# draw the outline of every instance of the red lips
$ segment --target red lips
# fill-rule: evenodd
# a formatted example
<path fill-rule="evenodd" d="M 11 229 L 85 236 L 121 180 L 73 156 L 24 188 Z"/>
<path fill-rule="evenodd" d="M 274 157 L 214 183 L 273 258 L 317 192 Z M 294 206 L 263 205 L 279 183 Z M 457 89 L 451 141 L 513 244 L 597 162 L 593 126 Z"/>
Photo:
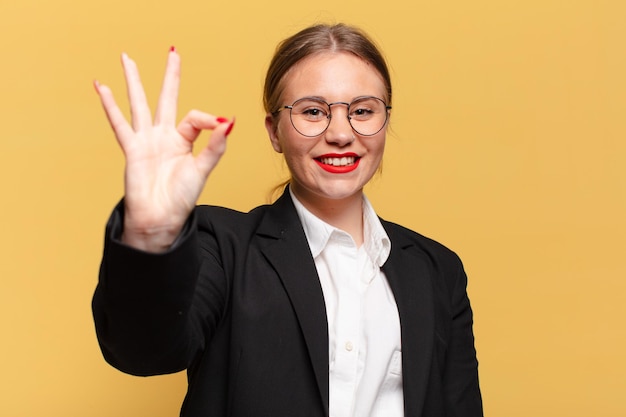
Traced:
<path fill-rule="evenodd" d="M 357 154 L 353 153 L 338 154 L 332 153 L 334 154 L 326 154 L 319 157 L 315 158 L 316 163 L 323 169 L 328 172 L 338 174 L 351 172 L 357 168 L 360 162 L 360 158 Z M 336 162 L 337 159 L 341 159 L 344 158 L 348 158 L 347 164 L 343 165 L 336 165 L 332 162 Z M 329 161 L 330 159 L 335 161 Z"/>

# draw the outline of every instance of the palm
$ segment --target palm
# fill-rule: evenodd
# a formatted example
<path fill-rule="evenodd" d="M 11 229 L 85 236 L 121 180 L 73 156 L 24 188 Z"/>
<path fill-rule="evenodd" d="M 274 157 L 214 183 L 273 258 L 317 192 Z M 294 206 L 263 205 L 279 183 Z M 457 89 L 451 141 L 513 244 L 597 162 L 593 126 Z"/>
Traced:
<path fill-rule="evenodd" d="M 128 123 L 117 106 L 109 88 L 95 83 L 109 121 L 126 158 L 125 181 L 125 204 L 124 235 L 129 244 L 145 249 L 157 250 L 167 246 L 180 230 L 194 207 L 208 176 L 219 160 L 225 149 L 226 136 L 233 123 L 221 123 L 226 120 L 198 111 L 190 111 L 176 127 L 176 117 L 180 67 L 180 59 L 177 53 L 171 51 L 158 106 L 153 119 L 147 103 L 136 65 L 126 55 L 122 57 L 132 115 L 132 124 Z M 192 152 L 194 142 L 203 129 L 214 129 L 208 145 L 195 157 Z M 149 240 L 157 236 L 158 247 L 137 240 Z"/>

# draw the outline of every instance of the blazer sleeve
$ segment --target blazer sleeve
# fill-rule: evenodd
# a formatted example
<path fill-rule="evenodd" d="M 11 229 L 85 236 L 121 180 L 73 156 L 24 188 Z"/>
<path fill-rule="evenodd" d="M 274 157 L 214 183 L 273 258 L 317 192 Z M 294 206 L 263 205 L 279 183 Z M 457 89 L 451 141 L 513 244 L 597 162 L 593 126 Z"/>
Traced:
<path fill-rule="evenodd" d="M 158 254 L 147 253 L 127 246 L 119 240 L 123 227 L 123 204 L 119 203 L 107 223 L 103 257 L 100 269 L 99 280 L 92 302 L 92 306 L 98 340 L 106 361 L 123 372 L 144 376 L 177 372 L 188 367 L 197 351 L 203 348 L 206 339 L 207 323 L 216 323 L 225 303 L 226 291 L 225 279 L 217 257 L 201 256 L 201 250 L 211 250 L 212 245 L 210 235 L 200 246 L 196 223 L 196 213 L 192 214 L 181 234 L 173 246 L 166 253 Z M 210 267 L 210 272 L 204 275 L 212 277 L 210 281 L 200 284 L 198 279 L 201 268 Z M 194 300 L 202 299 L 203 310 L 199 312 L 193 307 Z M 209 266 L 202 259 L 209 259 Z"/>
<path fill-rule="evenodd" d="M 467 285 L 467 277 L 461 262 L 457 257 L 455 278 L 450 285 L 450 303 L 451 323 L 445 369 L 443 375 L 444 394 L 446 398 L 446 415 L 452 417 L 483 417 L 482 401 L 478 376 L 478 363 L 474 344 L 473 325 L 473 315 L 466 289 Z"/>

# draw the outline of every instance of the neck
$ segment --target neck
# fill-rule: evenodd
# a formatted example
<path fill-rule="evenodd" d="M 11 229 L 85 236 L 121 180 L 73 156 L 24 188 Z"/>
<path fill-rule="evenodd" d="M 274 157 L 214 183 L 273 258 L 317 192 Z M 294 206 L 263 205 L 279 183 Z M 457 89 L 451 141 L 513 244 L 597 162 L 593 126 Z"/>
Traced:
<path fill-rule="evenodd" d="M 325 222 L 350 234 L 358 247 L 363 243 L 363 191 L 342 199 L 332 199 L 326 198 L 313 194 L 292 186 L 291 189 L 298 200 L 313 214 Z"/>

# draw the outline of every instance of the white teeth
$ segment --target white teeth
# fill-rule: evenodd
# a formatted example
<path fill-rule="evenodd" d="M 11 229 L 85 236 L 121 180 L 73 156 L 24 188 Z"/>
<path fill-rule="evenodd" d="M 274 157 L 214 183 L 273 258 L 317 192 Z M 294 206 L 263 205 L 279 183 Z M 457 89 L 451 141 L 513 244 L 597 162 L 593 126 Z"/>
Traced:
<path fill-rule="evenodd" d="M 341 158 L 320 158 L 321 162 L 327 165 L 340 166 L 346 166 L 353 165 L 355 162 L 355 157 L 343 157 Z"/>

